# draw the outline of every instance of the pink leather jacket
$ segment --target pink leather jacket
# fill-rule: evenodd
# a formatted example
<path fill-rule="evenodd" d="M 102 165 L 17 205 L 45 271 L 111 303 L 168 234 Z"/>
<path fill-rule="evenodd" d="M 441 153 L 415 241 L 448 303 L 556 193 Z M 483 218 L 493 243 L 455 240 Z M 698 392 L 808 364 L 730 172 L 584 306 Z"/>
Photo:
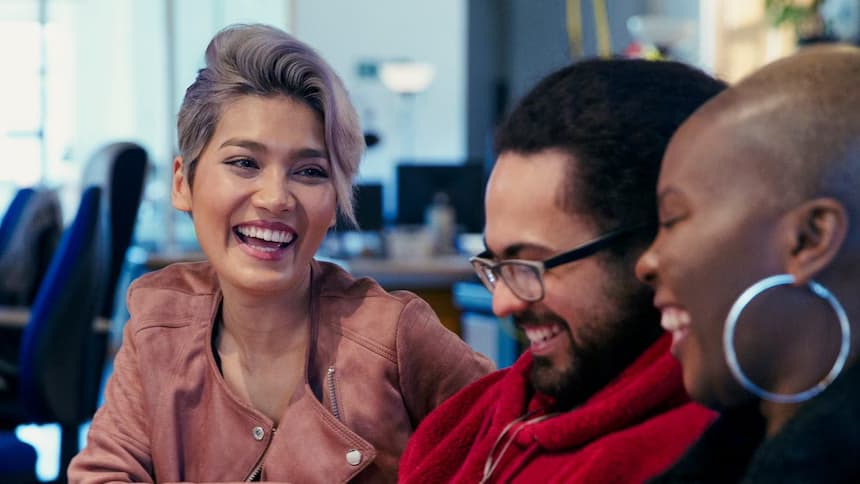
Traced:
<path fill-rule="evenodd" d="M 259 473 L 263 481 L 315 483 L 396 481 L 399 457 L 413 431 L 425 415 L 460 388 L 493 370 L 492 364 L 443 327 L 427 303 L 407 291 L 388 293 L 370 279 L 354 279 L 336 265 L 314 261 L 312 267 L 312 326 L 304 386 L 299 388 L 278 425 L 231 393 L 221 375 L 212 351 L 213 322 L 220 305 L 221 295 L 214 272 L 208 263 L 178 264 L 144 276 L 132 284 L 127 297 L 131 316 L 105 392 L 105 401 L 94 417 L 85 449 L 71 462 L 68 475 L 72 483 L 116 482 L 243 481 Z"/>

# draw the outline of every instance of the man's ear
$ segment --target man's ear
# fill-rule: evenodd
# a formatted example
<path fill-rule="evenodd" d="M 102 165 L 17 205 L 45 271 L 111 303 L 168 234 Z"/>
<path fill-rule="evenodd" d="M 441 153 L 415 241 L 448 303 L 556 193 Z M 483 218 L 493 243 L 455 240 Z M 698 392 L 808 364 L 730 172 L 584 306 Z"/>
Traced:
<path fill-rule="evenodd" d="M 183 171 L 183 161 L 182 157 L 178 156 L 173 160 L 173 171 L 172 190 L 171 197 L 173 206 L 178 210 L 190 213 L 192 208 L 191 197 L 191 190 L 186 177 Z"/>
<path fill-rule="evenodd" d="M 798 284 L 804 284 L 829 265 L 836 257 L 844 242 L 847 233 L 849 220 L 846 209 L 842 203 L 832 198 L 818 198 L 807 201 L 790 213 L 790 233 L 792 249 L 788 257 L 787 271 L 794 276 Z"/>

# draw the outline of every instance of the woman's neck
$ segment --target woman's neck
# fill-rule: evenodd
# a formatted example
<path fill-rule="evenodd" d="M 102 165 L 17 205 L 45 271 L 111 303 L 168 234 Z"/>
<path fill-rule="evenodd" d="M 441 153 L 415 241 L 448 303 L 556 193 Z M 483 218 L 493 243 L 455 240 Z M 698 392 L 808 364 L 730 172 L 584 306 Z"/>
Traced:
<path fill-rule="evenodd" d="M 785 425 L 796 413 L 801 404 L 791 404 L 777 403 L 766 401 L 762 401 L 760 405 L 760 410 L 765 419 L 766 423 L 765 431 L 767 440 L 771 438 L 780 432 Z"/>
<path fill-rule="evenodd" d="M 302 283 L 293 289 L 274 294 L 248 294 L 222 285 L 223 300 L 221 310 L 221 340 L 236 345 L 239 350 L 246 355 L 261 354 L 282 354 L 306 343 L 309 332 L 310 314 L 310 274 Z"/>

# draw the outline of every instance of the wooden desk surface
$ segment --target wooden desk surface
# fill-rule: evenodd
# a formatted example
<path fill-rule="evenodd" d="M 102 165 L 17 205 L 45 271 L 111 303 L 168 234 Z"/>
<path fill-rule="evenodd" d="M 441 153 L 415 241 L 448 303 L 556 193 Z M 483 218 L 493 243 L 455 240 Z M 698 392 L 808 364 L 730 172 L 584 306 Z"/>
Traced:
<path fill-rule="evenodd" d="M 454 255 L 422 259 L 402 260 L 380 259 L 352 259 L 344 261 L 336 260 L 332 261 L 339 264 L 356 277 L 371 277 L 384 287 L 388 289 L 417 289 L 450 288 L 455 282 L 473 280 L 477 278 L 467 258 L 463 256 Z"/>

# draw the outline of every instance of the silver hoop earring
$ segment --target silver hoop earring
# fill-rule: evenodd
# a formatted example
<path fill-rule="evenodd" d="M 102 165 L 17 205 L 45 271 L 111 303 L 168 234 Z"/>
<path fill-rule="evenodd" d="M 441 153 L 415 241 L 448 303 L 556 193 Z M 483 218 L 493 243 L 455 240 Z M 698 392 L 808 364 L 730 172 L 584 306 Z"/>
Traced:
<path fill-rule="evenodd" d="M 806 286 L 812 293 L 828 302 L 837 316 L 841 328 L 842 338 L 839 353 L 829 373 L 813 387 L 801 392 L 792 394 L 781 394 L 769 392 L 753 383 L 742 371 L 733 345 L 733 341 L 738 318 L 749 302 L 765 291 L 776 286 L 794 284 L 795 280 L 791 274 L 781 274 L 762 279 L 749 287 L 736 299 L 726 319 L 723 335 L 724 354 L 730 370 L 737 381 L 748 391 L 763 399 L 777 403 L 797 403 L 805 401 L 820 393 L 836 379 L 841 372 L 847 359 L 850 347 L 850 328 L 848 318 L 843 308 L 835 296 L 821 284 L 811 280 Z"/>

